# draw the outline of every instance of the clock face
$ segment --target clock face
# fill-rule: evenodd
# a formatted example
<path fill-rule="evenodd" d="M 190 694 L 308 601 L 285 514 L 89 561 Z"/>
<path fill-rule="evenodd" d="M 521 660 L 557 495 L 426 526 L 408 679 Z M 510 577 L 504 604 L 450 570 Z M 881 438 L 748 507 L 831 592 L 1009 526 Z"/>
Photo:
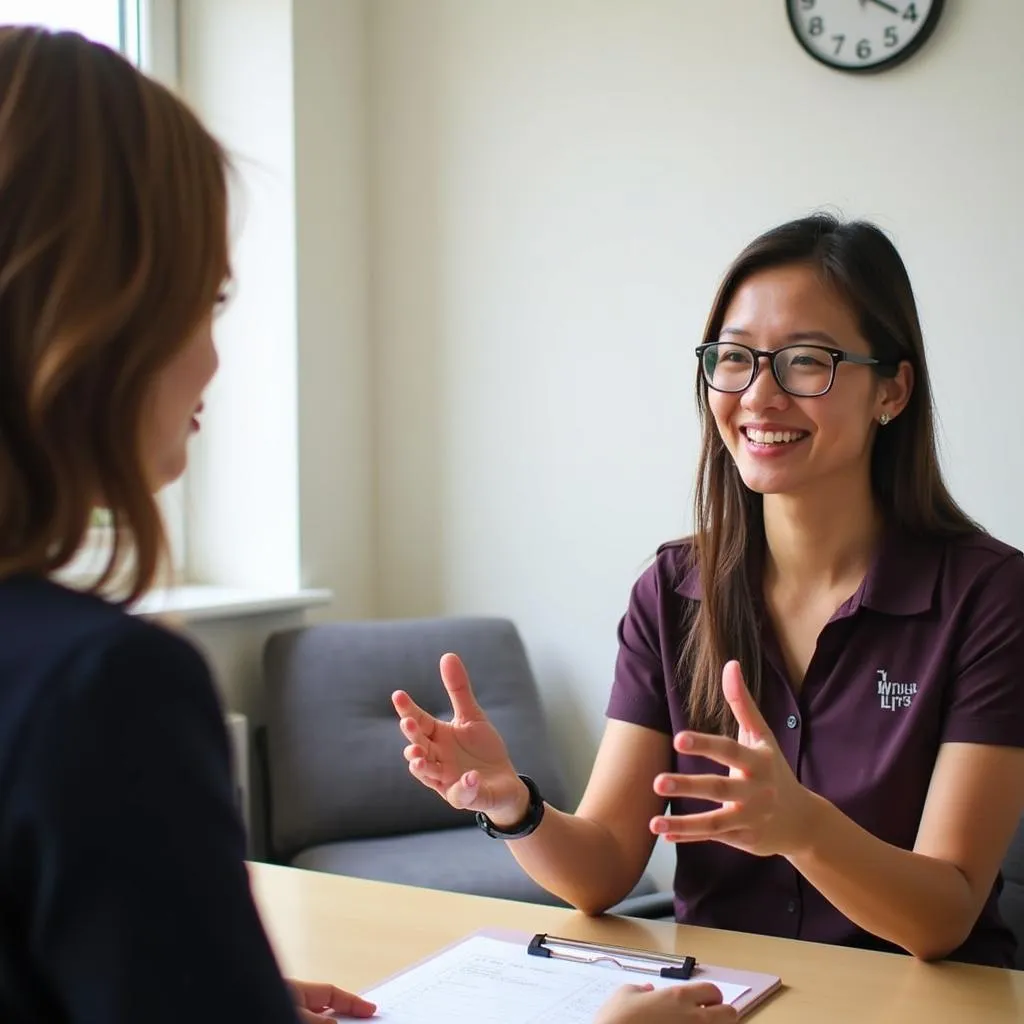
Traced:
<path fill-rule="evenodd" d="M 819 61 L 833 68 L 853 72 L 877 71 L 897 64 L 915 52 L 933 31 L 941 13 L 944 0 L 812 0 L 786 0 L 791 27 L 804 49 Z"/>

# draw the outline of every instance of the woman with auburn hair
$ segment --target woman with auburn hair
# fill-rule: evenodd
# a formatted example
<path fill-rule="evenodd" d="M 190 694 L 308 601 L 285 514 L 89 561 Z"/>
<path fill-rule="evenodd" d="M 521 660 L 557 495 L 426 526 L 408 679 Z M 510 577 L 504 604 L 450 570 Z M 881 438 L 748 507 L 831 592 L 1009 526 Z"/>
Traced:
<path fill-rule="evenodd" d="M 0 1017 L 5 1023 L 286 1022 L 319 1019 L 324 1009 L 367 1018 L 374 1006 L 330 986 L 283 982 L 253 904 L 244 863 L 245 837 L 234 803 L 223 717 L 207 666 L 190 643 L 124 610 L 153 583 L 164 551 L 164 529 L 153 494 L 184 471 L 188 437 L 198 429 L 203 393 L 218 366 L 210 322 L 230 274 L 227 235 L 227 161 L 220 147 L 182 103 L 111 50 L 76 35 L 29 28 L 0 28 Z M 109 509 L 117 545 L 94 593 L 71 592 L 48 579 L 76 555 L 97 506 Z M 115 576 L 126 585 L 123 605 L 98 596 Z"/>
<path fill-rule="evenodd" d="M 153 494 L 184 471 L 188 438 L 199 429 L 203 393 L 218 367 L 211 322 L 230 275 L 227 233 L 227 157 L 186 106 L 115 53 L 76 34 L 0 27 L 0 1019 L 6 1024 L 200 1024 L 233 1020 L 266 1024 L 372 1016 L 373 1004 L 329 985 L 282 981 L 252 900 L 244 862 L 245 836 L 234 802 L 223 717 L 207 666 L 187 640 L 129 615 L 126 608 L 153 584 L 165 552 L 164 528 Z M 712 1024 L 736 1019 L 714 986 L 704 983 L 651 991 L 650 986 L 624 985 L 601 1010 L 600 1024 Z M 97 506 L 109 510 L 116 545 L 91 594 L 68 590 L 49 579 L 76 556 Z M 103 599 L 114 581 L 126 592 L 121 603 Z"/>
<path fill-rule="evenodd" d="M 718 291 L 697 356 L 696 394 L 703 428 L 693 537 L 663 546 L 636 584 L 619 629 L 619 648 L 606 728 L 588 786 L 575 815 L 546 807 L 536 785 L 513 767 L 501 738 L 476 704 L 465 669 L 454 654 L 442 659 L 441 674 L 455 713 L 450 723 L 427 714 L 401 690 L 394 695 L 411 773 L 455 806 L 473 810 L 487 835 L 505 839 L 523 868 L 544 887 L 587 912 L 598 913 L 623 898 L 639 880 L 658 835 L 676 845 L 675 912 L 685 923 L 1012 967 L 1016 940 L 999 916 L 1000 866 L 1024 805 L 1024 557 L 985 533 L 952 501 L 940 474 L 924 345 L 911 285 L 898 251 L 876 226 L 816 215 L 782 225 L 757 238 L 737 257 Z"/>

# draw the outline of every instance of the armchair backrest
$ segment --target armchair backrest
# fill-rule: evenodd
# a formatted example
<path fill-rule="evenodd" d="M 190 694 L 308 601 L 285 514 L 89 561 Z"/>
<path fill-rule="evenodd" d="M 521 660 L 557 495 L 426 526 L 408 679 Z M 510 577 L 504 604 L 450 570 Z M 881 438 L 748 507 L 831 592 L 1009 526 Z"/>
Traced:
<path fill-rule="evenodd" d="M 271 855 L 284 860 L 310 846 L 360 837 L 392 835 L 471 824 L 469 813 L 455 810 L 410 776 L 402 752 L 405 745 L 390 698 L 392 691 L 403 688 L 428 712 L 447 719 L 452 712 L 437 669 L 442 653 L 458 653 L 467 667 L 479 702 L 504 737 L 516 768 L 534 777 L 548 801 L 564 806 L 565 786 L 549 737 L 536 685 L 520 636 L 512 622 L 495 618 L 446 618 L 335 623 L 291 630 L 271 636 L 264 649 L 266 774 Z"/>
<path fill-rule="evenodd" d="M 1004 885 L 1000 900 L 1000 912 L 1007 926 L 1014 932 L 1018 942 L 1016 968 L 1024 971 L 1024 818 L 1018 827 L 1002 866 Z"/>

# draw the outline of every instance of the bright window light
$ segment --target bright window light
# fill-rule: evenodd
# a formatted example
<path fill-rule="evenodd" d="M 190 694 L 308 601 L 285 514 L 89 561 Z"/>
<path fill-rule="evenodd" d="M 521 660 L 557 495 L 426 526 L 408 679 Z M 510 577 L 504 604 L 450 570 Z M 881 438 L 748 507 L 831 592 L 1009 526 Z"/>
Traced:
<path fill-rule="evenodd" d="M 120 51 L 125 48 L 125 17 L 121 0 L 0 0 L 0 24 L 35 24 L 51 29 L 70 29 Z"/>

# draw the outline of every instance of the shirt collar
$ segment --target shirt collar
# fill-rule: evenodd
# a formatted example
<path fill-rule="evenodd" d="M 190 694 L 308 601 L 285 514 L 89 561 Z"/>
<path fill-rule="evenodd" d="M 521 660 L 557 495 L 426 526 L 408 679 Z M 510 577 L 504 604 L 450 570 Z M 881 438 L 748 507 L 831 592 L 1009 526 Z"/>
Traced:
<path fill-rule="evenodd" d="M 862 605 L 885 614 L 906 616 L 924 613 L 932 608 L 942 560 L 943 544 L 935 540 L 918 536 L 895 527 L 889 527 L 884 532 L 877 551 L 861 586 L 847 603 L 849 614 Z M 684 566 L 680 580 L 675 589 L 680 596 L 699 601 L 703 596 L 698 566 L 695 559 L 689 564 Z"/>
<path fill-rule="evenodd" d="M 884 533 L 878 550 L 859 591 L 859 604 L 885 614 L 909 616 L 929 611 L 933 606 L 943 555 L 944 546 L 941 541 L 909 532 L 895 527 L 890 527 Z"/>
<path fill-rule="evenodd" d="M 681 570 L 681 577 L 675 588 L 676 593 L 685 598 L 701 601 L 703 597 L 695 546 L 687 544 L 687 558 Z"/>

